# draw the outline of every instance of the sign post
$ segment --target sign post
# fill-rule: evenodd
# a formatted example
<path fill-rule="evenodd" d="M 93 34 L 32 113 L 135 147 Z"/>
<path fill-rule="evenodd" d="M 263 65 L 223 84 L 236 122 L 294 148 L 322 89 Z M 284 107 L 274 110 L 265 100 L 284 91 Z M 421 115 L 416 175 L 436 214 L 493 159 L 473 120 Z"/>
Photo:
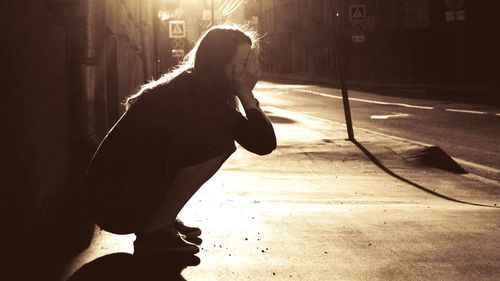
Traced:
<path fill-rule="evenodd" d="M 185 21 L 181 20 L 173 20 L 169 21 L 169 37 L 172 38 L 185 38 L 186 36 Z"/>
<path fill-rule="evenodd" d="M 172 42 L 172 57 L 175 58 L 179 59 L 183 57 L 184 57 L 185 53 L 184 47 L 185 47 L 184 39 L 186 36 L 185 21 L 181 20 L 172 20 L 170 21 L 169 22 L 169 37 L 171 38 Z"/>
<path fill-rule="evenodd" d="M 349 19 L 351 23 L 351 27 L 352 41 L 354 43 L 364 43 L 366 40 L 365 32 L 366 28 L 366 5 L 349 5 Z"/>
<path fill-rule="evenodd" d="M 343 38 L 341 33 L 339 37 L 339 31 L 342 29 L 338 27 L 339 23 L 340 10 L 338 10 L 334 7 L 334 3 L 336 3 L 339 1 L 332 0 L 330 3 L 332 15 L 333 38 L 335 46 L 335 59 L 338 71 L 341 88 L 342 97 L 347 129 L 348 135 L 348 140 L 355 141 L 351 115 L 347 86 L 346 83 L 343 70 L 342 53 L 341 45 L 339 42 L 340 38 Z"/>
<path fill-rule="evenodd" d="M 455 37 L 455 43 L 454 41 L 455 47 L 455 80 L 457 84 L 460 78 L 459 71 L 459 40 L 458 21 L 465 21 L 465 15 L 464 4 L 465 0 L 445 0 L 445 3 L 448 9 L 445 13 L 445 18 L 447 22 L 453 22 L 453 30 Z"/>
<path fill-rule="evenodd" d="M 349 8 L 349 20 L 352 22 L 362 22 L 366 21 L 366 6 L 364 5 L 350 5 Z"/>

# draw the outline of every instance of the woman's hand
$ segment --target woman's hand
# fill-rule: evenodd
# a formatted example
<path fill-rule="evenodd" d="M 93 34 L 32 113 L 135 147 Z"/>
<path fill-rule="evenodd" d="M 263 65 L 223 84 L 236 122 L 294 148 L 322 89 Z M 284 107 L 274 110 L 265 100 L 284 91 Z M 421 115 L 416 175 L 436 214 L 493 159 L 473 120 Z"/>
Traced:
<path fill-rule="evenodd" d="M 257 103 L 253 95 L 252 91 L 260 77 L 260 67 L 257 54 L 254 49 L 251 49 L 248 57 L 246 65 L 236 65 L 233 70 L 233 83 L 236 93 L 238 97 L 242 103 L 245 109 L 253 107 L 257 107 Z"/>

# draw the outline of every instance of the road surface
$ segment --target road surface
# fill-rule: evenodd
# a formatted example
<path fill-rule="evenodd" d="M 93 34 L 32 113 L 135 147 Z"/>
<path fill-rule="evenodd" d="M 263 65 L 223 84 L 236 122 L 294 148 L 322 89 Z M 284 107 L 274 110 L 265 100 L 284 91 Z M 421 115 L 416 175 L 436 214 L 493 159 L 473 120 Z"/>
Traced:
<path fill-rule="evenodd" d="M 500 169 L 500 108 L 492 106 L 459 103 L 403 97 L 387 96 L 356 91 L 349 91 L 350 103 L 354 128 L 365 129 L 417 142 L 439 146 L 462 165 L 466 170 L 487 178 L 498 180 Z M 291 111 L 298 112 L 333 121 L 345 123 L 341 94 L 339 89 L 307 85 L 299 85 L 279 84 L 268 82 L 260 82 L 257 86 L 258 96 L 264 97 L 274 106 Z"/>

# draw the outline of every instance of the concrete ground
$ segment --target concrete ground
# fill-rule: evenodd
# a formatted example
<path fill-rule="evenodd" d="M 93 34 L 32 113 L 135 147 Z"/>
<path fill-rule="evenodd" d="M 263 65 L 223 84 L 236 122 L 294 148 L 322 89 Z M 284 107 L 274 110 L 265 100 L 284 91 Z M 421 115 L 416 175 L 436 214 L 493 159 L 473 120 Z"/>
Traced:
<path fill-rule="evenodd" d="M 486 207 L 446 200 L 392 177 L 371 162 L 359 148 L 345 139 L 345 127 L 337 123 L 283 111 L 266 105 L 265 98 L 261 103 L 275 124 L 279 147 L 271 155 L 262 157 L 250 154 L 240 147 L 223 167 L 192 199 L 179 215 L 187 224 L 201 227 L 203 243 L 197 256 L 202 261 L 198 266 L 172 268 L 168 266 L 179 261 L 177 257 L 166 261 L 156 260 L 155 269 L 140 267 L 132 255 L 134 235 L 114 235 L 98 229 L 91 246 L 72 261 L 61 279 L 82 280 L 115 279 L 119 276 L 153 276 L 159 280 L 438 280 L 500 280 L 500 210 L 494 205 L 500 203 L 500 187 L 498 182 L 485 181 L 470 175 L 459 175 L 411 162 L 404 155 L 418 145 L 366 131 L 356 131 L 357 140 L 392 171 L 422 187 L 457 200 L 491 206 Z"/>

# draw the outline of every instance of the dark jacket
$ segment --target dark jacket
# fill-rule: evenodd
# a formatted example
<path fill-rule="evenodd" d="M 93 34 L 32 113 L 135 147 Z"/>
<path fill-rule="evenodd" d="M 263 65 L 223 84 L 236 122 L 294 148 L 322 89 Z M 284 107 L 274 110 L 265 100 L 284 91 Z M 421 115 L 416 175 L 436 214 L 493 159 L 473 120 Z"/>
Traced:
<path fill-rule="evenodd" d="M 228 156 L 235 151 L 235 140 L 247 150 L 260 155 L 270 154 L 276 147 L 276 139 L 271 122 L 260 110 L 251 109 L 246 112 L 246 118 L 239 112 L 229 106 L 225 99 L 213 97 L 191 73 L 184 73 L 166 85 L 162 85 L 141 95 L 113 127 L 98 147 L 86 174 L 84 194 L 91 214 L 102 228 L 115 233 L 130 233 L 140 230 L 159 205 L 178 170 L 183 167 L 201 163 L 222 155 Z"/>

